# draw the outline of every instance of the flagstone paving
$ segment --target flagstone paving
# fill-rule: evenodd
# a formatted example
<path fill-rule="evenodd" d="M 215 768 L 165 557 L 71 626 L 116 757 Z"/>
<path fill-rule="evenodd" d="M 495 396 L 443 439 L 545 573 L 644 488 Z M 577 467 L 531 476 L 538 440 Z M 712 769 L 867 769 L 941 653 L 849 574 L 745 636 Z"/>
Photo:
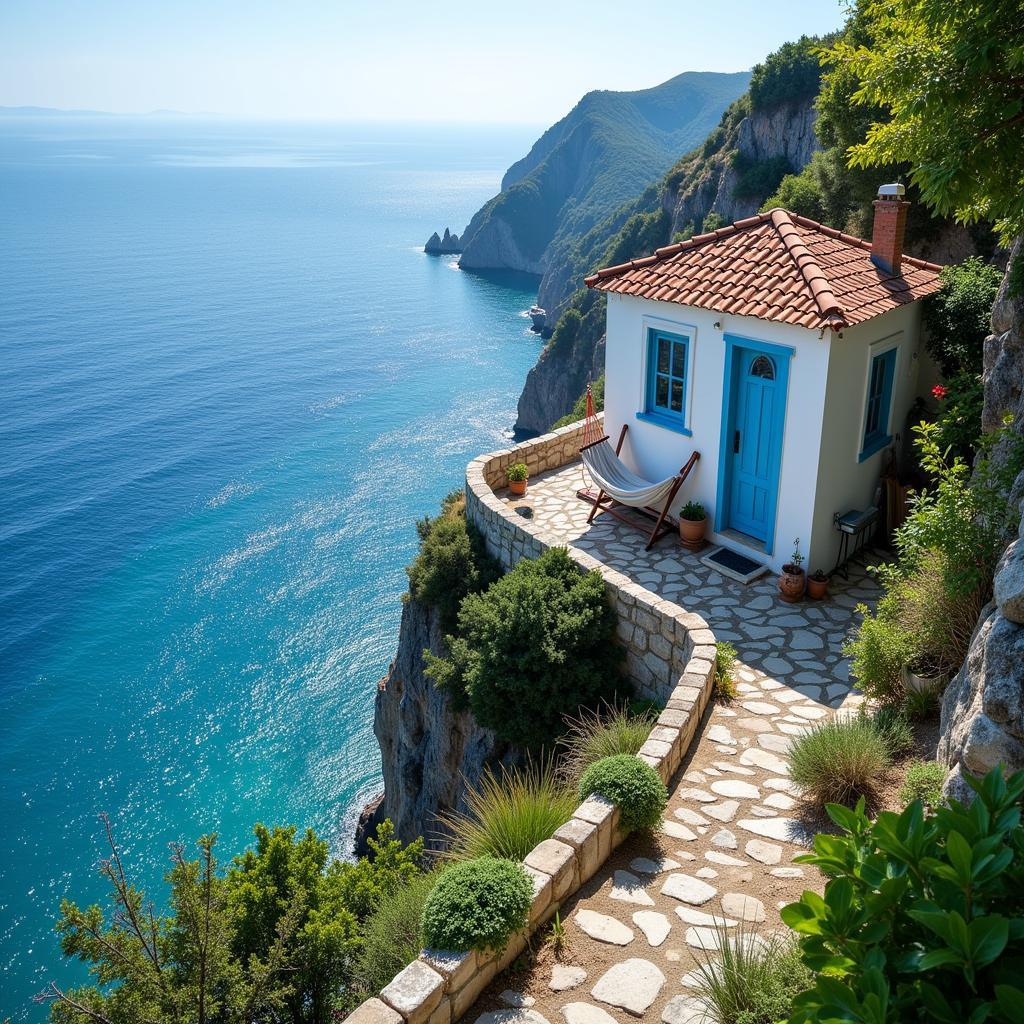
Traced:
<path fill-rule="evenodd" d="M 695 967 L 715 955 L 723 934 L 743 929 L 780 930 L 779 907 L 798 898 L 803 889 L 823 885 L 816 869 L 793 864 L 821 822 L 801 802 L 784 757 L 791 739 L 836 711 L 853 709 L 861 699 L 851 688 L 841 643 L 858 620 L 856 605 L 874 603 L 878 590 L 861 565 L 850 566 L 850 580 L 834 579 L 828 600 L 790 605 L 778 599 L 773 574 L 745 586 L 722 576 L 668 537 L 646 553 L 643 535 L 606 516 L 587 526 L 588 507 L 574 496 L 583 481 L 579 463 L 531 478 L 528 497 L 509 500 L 515 509 L 530 508 L 531 528 L 549 542 L 573 544 L 662 596 L 704 617 L 717 637 L 737 647 L 737 699 L 730 705 L 713 702 L 687 757 L 670 786 L 670 798 L 660 832 L 632 835 L 560 910 L 568 942 L 559 957 L 537 939 L 531 965 L 498 978 L 465 1017 L 488 1024 L 499 1009 L 501 1024 L 629 1024 L 638 1019 L 665 1024 L 697 1024 L 704 1014 L 693 988 Z M 535 1001 L 506 1010 L 516 993 Z"/>

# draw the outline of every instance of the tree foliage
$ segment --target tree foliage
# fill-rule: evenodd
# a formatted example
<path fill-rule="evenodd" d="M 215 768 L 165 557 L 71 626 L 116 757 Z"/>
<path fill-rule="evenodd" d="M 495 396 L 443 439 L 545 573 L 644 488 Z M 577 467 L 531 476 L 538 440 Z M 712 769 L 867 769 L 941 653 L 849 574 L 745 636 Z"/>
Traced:
<path fill-rule="evenodd" d="M 405 847 L 395 840 L 390 822 L 384 822 L 369 843 L 375 857 L 352 864 L 329 859 L 327 844 L 308 830 L 299 838 L 294 827 L 255 826 L 256 846 L 235 859 L 225 872 L 216 859 L 214 834 L 199 839 L 197 860 L 189 860 L 182 845 L 172 846 L 168 910 L 158 912 L 146 894 L 131 881 L 107 823 L 110 856 L 101 862 L 100 871 L 111 887 L 111 911 L 63 900 L 57 929 L 64 955 L 87 963 L 94 983 L 66 991 L 52 984 L 44 996 L 52 1001 L 51 1020 L 65 1024 L 93 1021 L 97 1024 L 277 1024 L 327 1024 L 335 1008 L 355 1002 L 354 958 L 361 949 L 363 921 L 388 897 L 418 875 L 423 840 Z"/>
<path fill-rule="evenodd" d="M 1024 837 L 1021 821 L 1024 772 L 1004 780 L 998 767 L 981 781 L 967 780 L 978 794 L 969 808 L 955 801 L 929 815 L 916 800 L 901 814 L 884 812 L 872 823 L 860 803 L 855 811 L 832 804 L 827 810 L 842 834 L 819 834 L 814 841 L 814 853 L 796 859 L 817 866 L 829 879 L 823 895 L 806 891 L 800 901 L 782 909 L 783 921 L 799 934 L 804 963 L 817 973 L 813 987 L 795 998 L 791 1024 L 843 1020 L 867 1024 L 919 1020 L 948 1024 L 1019 1023 L 1024 1002 L 1021 966 L 1024 961 Z"/>
<path fill-rule="evenodd" d="M 483 593 L 468 595 L 461 605 L 457 634 L 448 637 L 449 656 L 442 658 L 427 654 L 428 674 L 462 706 L 468 704 L 478 722 L 513 744 L 532 749 L 552 745 L 562 731 L 563 716 L 613 698 L 621 684 L 617 668 L 624 654 L 615 637 L 616 616 L 609 606 L 602 578 L 598 572 L 584 573 L 571 561 L 565 548 L 553 548 L 534 560 L 524 559 Z"/>
<path fill-rule="evenodd" d="M 438 611 L 443 629 L 453 629 L 461 601 L 467 594 L 483 589 L 499 575 L 499 566 L 488 554 L 481 534 L 467 522 L 465 515 L 465 498 L 462 489 L 450 493 L 442 503 L 440 515 L 435 518 L 427 517 L 417 522 L 416 527 L 420 540 L 420 548 L 416 557 L 406 570 L 409 581 L 409 595 L 414 599 Z"/>
<path fill-rule="evenodd" d="M 822 40 L 804 35 L 797 41 L 784 44 L 753 69 L 749 86 L 749 94 L 752 109 L 756 111 L 773 109 L 786 103 L 798 102 L 817 94 L 821 75 L 820 63 L 815 52 Z"/>
<path fill-rule="evenodd" d="M 944 267 L 941 273 L 942 289 L 926 300 L 924 312 L 927 346 L 944 376 L 951 377 L 961 373 L 980 374 L 982 370 L 983 342 L 989 330 L 991 311 L 1002 276 L 998 269 L 977 257 L 970 257 L 961 263 Z"/>
<path fill-rule="evenodd" d="M 871 117 L 865 135 L 852 141 L 848 153 L 852 167 L 871 168 L 906 163 L 925 203 L 942 216 L 954 216 L 965 225 L 979 220 L 993 222 L 1004 243 L 1024 231 L 1024 9 L 1017 0 L 992 0 L 983 4 L 960 3 L 955 0 L 858 0 L 855 18 L 870 39 L 839 38 L 824 57 L 840 78 L 852 85 L 852 104 Z"/>

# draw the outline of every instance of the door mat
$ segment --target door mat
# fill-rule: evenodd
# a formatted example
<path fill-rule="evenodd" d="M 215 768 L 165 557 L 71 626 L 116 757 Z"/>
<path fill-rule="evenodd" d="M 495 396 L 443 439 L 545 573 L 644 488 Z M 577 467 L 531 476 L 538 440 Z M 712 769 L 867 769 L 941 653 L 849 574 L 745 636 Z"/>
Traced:
<path fill-rule="evenodd" d="M 723 574 L 742 583 L 747 584 L 751 582 L 768 571 L 768 566 L 758 562 L 742 554 L 724 546 L 720 546 L 701 558 L 701 562 Z"/>

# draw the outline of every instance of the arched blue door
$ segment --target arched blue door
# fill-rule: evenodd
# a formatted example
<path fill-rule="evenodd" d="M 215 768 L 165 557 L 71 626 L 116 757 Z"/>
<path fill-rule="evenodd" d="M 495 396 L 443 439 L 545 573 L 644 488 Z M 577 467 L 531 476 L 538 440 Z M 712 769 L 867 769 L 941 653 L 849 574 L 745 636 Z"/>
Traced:
<path fill-rule="evenodd" d="M 725 456 L 729 461 L 728 526 L 764 543 L 769 543 L 774 526 L 778 492 L 781 457 L 783 415 L 786 393 L 785 379 L 780 375 L 778 360 L 771 355 L 755 350 L 737 347 L 734 354 L 731 410 L 731 432 L 727 436 L 729 449 Z"/>

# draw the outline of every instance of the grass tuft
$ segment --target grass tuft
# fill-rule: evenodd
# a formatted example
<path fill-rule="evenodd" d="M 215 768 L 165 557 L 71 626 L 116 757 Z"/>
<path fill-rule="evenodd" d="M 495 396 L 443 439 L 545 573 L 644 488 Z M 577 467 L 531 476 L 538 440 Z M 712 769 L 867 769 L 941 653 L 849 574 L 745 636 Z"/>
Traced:
<path fill-rule="evenodd" d="M 737 657 L 737 651 L 734 645 L 725 641 L 716 641 L 715 679 L 716 695 L 725 703 L 729 703 L 737 697 L 737 688 L 733 674 Z"/>
<path fill-rule="evenodd" d="M 501 768 L 498 774 L 485 769 L 477 790 L 467 788 L 465 814 L 455 813 L 442 816 L 441 823 L 453 834 L 447 856 L 460 860 L 489 856 L 517 861 L 522 860 L 540 842 L 548 838 L 573 815 L 577 802 L 574 791 L 557 778 L 549 762 L 524 768 Z"/>
<path fill-rule="evenodd" d="M 882 774 L 891 764 L 891 756 L 885 738 L 871 718 L 862 716 L 852 719 L 833 719 L 816 725 L 793 741 L 788 752 L 791 779 L 812 799 L 820 805 L 833 802 L 851 805 L 860 795 L 870 799 L 876 797 Z"/>
<path fill-rule="evenodd" d="M 704 1003 L 707 1020 L 717 1024 L 771 1024 L 789 1017 L 793 998 L 812 984 L 812 974 L 801 962 L 799 947 L 795 937 L 773 933 L 763 936 L 741 925 L 735 929 L 719 928 L 719 949 L 715 957 L 707 955 L 704 963 L 697 967 L 696 994 Z"/>
<path fill-rule="evenodd" d="M 658 717 L 654 710 L 635 710 L 626 705 L 606 704 L 596 710 L 581 709 L 578 716 L 564 719 L 570 730 L 558 741 L 564 751 L 559 771 L 570 787 L 575 788 L 586 769 L 599 760 L 619 754 L 636 754 L 646 741 Z"/>

